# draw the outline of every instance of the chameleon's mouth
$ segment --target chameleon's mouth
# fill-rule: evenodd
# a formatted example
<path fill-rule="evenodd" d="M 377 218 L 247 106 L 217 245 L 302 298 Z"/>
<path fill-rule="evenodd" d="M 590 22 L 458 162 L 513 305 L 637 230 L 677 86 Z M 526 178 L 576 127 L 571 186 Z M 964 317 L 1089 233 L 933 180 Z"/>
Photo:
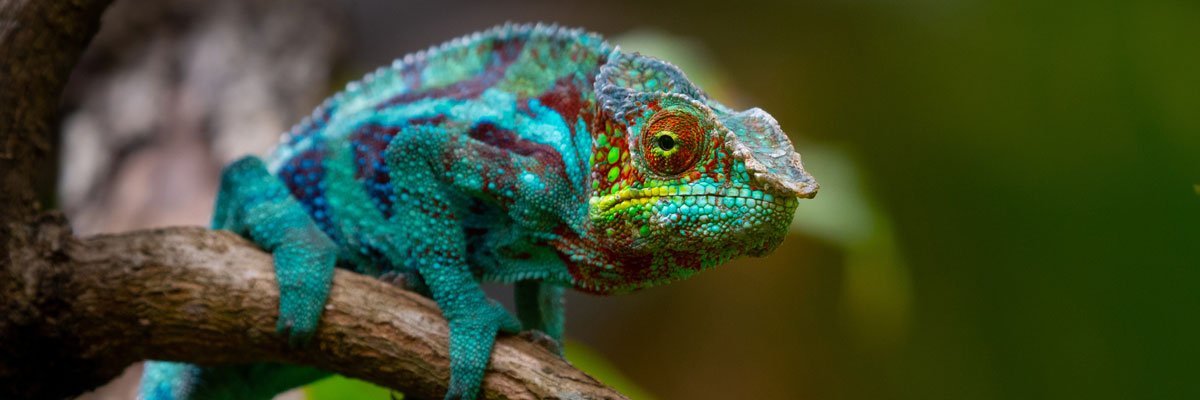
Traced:
<path fill-rule="evenodd" d="M 695 186 L 680 185 L 638 189 L 626 189 L 610 195 L 594 196 L 590 200 L 593 218 L 610 216 L 616 213 L 635 207 L 651 207 L 658 208 L 659 200 L 667 199 L 672 201 L 663 204 L 664 211 L 673 213 L 677 212 L 686 215 L 691 213 L 702 214 L 710 214 L 719 209 L 739 208 L 743 206 L 764 208 L 779 212 L 784 212 L 795 207 L 799 201 L 793 196 L 783 196 L 752 188 L 727 188 L 708 185 Z"/>

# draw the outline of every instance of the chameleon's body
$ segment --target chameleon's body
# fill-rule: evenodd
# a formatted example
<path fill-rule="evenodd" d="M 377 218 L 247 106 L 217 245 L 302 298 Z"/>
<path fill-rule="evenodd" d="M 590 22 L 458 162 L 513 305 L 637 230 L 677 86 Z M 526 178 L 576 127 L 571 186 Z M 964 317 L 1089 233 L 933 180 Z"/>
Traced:
<path fill-rule="evenodd" d="M 781 242 L 799 198 L 813 196 L 818 188 L 776 122 L 759 108 L 737 113 L 708 98 L 669 63 L 615 49 L 594 34 L 550 26 L 506 25 L 403 58 L 350 85 L 289 132 L 266 163 L 252 157 L 233 163 L 224 173 L 212 227 L 239 232 L 274 254 L 281 295 L 279 330 L 299 345 L 314 333 L 336 265 L 385 278 L 401 276 L 408 286 L 435 299 L 450 324 L 452 377 L 447 398 L 476 396 L 496 331 L 541 330 L 558 341 L 563 333 L 562 289 L 569 287 L 600 294 L 625 292 L 680 279 L 739 255 L 763 255 Z M 313 369 L 273 365 L 208 368 L 155 361 L 148 366 L 142 388 L 145 398 L 164 399 L 242 395 L 265 396 L 323 375 Z M 483 294 L 480 280 L 516 283 L 519 321 Z"/>

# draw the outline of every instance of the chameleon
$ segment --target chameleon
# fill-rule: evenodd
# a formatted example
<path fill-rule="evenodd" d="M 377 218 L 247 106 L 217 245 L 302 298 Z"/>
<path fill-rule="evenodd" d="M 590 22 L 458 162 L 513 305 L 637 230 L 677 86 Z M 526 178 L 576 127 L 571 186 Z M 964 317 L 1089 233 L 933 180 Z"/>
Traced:
<path fill-rule="evenodd" d="M 405 287 L 434 299 L 448 322 L 451 375 L 445 399 L 477 398 L 496 334 L 531 330 L 562 343 L 565 289 L 601 295 L 624 293 L 681 280 L 740 256 L 765 256 L 781 243 L 801 198 L 813 198 L 819 187 L 775 119 L 760 108 L 736 111 L 709 97 L 674 65 L 652 57 L 623 51 L 592 32 L 555 25 L 508 24 L 452 40 L 397 60 L 346 86 L 285 134 L 266 160 L 251 155 L 231 163 L 222 172 L 211 228 L 234 231 L 272 254 L 280 293 L 277 331 L 294 346 L 302 346 L 316 331 L 336 267 L 404 283 Z M 179 362 L 149 361 L 143 373 L 141 399 L 265 398 L 329 374 L 311 367 L 273 364 L 202 367 Z M 482 281 L 514 284 L 516 316 L 483 293 Z"/>

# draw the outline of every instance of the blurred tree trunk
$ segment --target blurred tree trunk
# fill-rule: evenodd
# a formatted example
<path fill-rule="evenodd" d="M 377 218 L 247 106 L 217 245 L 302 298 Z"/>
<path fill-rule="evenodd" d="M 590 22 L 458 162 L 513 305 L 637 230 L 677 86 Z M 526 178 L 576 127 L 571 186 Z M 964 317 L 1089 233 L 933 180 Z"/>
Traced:
<path fill-rule="evenodd" d="M 338 10 L 324 1 L 237 0 L 118 1 L 105 13 L 104 25 L 74 71 L 63 98 L 62 156 L 58 187 L 60 204 L 77 233 L 90 234 L 173 225 L 206 225 L 219 178 L 220 168 L 233 158 L 248 153 L 263 154 L 288 127 L 313 108 L 328 92 L 330 69 L 335 64 L 344 37 Z M 132 366 L 122 377 L 87 398 L 132 399 L 142 366 Z"/>
<path fill-rule="evenodd" d="M 18 271 L 29 258 L 38 258 L 40 254 L 29 254 L 33 244 L 52 229 L 42 230 L 35 217 L 43 208 L 40 201 L 50 197 L 45 189 L 35 194 L 36 172 L 53 153 L 55 111 L 69 72 L 99 27 L 101 14 L 110 1 L 51 2 L 35 0 L 0 1 L 0 121 L 0 242 L 0 275 L 11 275 Z M 40 320 L 55 314 L 53 308 L 44 309 L 38 304 L 23 303 L 5 294 L 1 299 L 3 319 L 0 325 L 0 376 L 21 379 L 21 393 L 5 393 L 19 398 L 40 394 L 50 397 L 63 397 L 103 383 L 119 372 L 76 355 L 78 351 L 39 328 Z M 0 280 L 0 294 L 36 291 L 41 287 L 23 287 L 19 280 L 6 276 Z M 42 357 L 32 357 L 22 349 L 35 349 L 42 352 Z M 49 379 L 55 370 L 64 372 L 59 379 Z M 51 224 L 65 230 L 64 224 Z"/>

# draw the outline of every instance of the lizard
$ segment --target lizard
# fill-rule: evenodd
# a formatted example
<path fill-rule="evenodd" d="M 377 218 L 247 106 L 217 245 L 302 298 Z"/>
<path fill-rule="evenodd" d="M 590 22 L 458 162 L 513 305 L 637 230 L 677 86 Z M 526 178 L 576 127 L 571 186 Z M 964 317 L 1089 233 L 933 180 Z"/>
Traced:
<path fill-rule="evenodd" d="M 496 334 L 533 330 L 561 343 L 564 327 L 564 291 L 569 288 L 598 295 L 623 293 L 681 280 L 740 256 L 763 256 L 781 244 L 801 198 L 813 198 L 819 187 L 775 119 L 760 108 L 736 111 L 711 98 L 671 63 L 613 46 L 596 33 L 553 25 L 508 23 L 405 56 L 346 86 L 285 134 L 267 159 L 247 155 L 223 169 L 211 227 L 237 232 L 273 255 L 280 295 L 277 331 L 298 347 L 314 334 L 337 267 L 400 282 L 435 301 L 448 321 L 451 375 L 445 399 L 476 398 Z M 206 367 L 167 361 L 149 361 L 144 371 L 139 395 L 145 399 L 264 398 L 329 374 L 311 367 L 270 364 Z M 514 284 L 517 316 L 486 296 L 480 287 L 482 280 Z"/>

